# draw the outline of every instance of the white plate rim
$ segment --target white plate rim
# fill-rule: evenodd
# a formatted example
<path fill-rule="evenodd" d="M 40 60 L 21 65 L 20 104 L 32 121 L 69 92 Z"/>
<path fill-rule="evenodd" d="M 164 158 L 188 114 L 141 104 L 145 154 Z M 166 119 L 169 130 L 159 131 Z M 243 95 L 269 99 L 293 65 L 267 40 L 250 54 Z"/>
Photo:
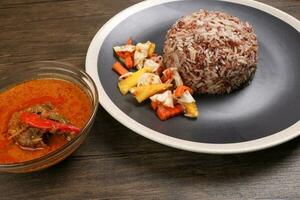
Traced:
<path fill-rule="evenodd" d="M 300 135 L 300 121 L 282 131 L 278 132 L 266 137 L 245 142 L 221 144 L 214 144 L 194 142 L 180 139 L 165 135 L 141 124 L 128 116 L 114 104 L 106 93 L 100 82 L 98 75 L 98 68 L 97 66 L 100 49 L 105 39 L 113 29 L 117 25 L 122 21 L 131 15 L 144 9 L 169 2 L 178 1 L 185 1 L 183 0 L 147 0 L 134 5 L 120 12 L 103 25 L 101 29 L 97 32 L 89 46 L 86 57 L 86 62 L 85 64 L 87 73 L 90 75 L 95 82 L 99 93 L 99 101 L 103 108 L 113 117 L 122 124 L 133 131 L 153 141 L 172 147 L 183 150 L 201 153 L 218 154 L 228 154 L 243 153 L 261 150 L 275 146 L 293 139 Z M 255 8 L 274 16 L 289 24 L 299 32 L 300 32 L 300 21 L 288 14 L 278 9 L 260 2 L 252 0 L 218 0 L 221 1 L 235 3 Z"/>

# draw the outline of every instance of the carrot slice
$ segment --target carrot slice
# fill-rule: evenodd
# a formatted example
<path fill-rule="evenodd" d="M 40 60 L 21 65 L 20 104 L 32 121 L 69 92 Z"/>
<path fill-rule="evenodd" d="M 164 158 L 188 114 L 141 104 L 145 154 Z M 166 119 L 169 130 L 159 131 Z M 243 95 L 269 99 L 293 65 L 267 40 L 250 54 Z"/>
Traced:
<path fill-rule="evenodd" d="M 161 80 L 163 83 L 171 79 L 172 79 L 172 74 L 173 74 L 171 69 L 167 68 L 169 69 L 166 69 L 163 73 L 163 77 L 162 75 Z"/>
<path fill-rule="evenodd" d="M 165 67 L 162 63 L 162 65 L 160 65 L 158 69 L 157 68 L 156 73 L 160 76 L 165 69 Z"/>
<path fill-rule="evenodd" d="M 122 52 L 120 51 L 121 52 L 116 52 L 116 54 L 119 58 L 123 58 L 124 59 L 129 56 L 133 57 L 133 52 L 130 52 L 126 51 Z"/>
<path fill-rule="evenodd" d="M 125 58 L 128 54 L 130 52 L 116 52 L 117 56 L 120 58 L 125 59 Z"/>
<path fill-rule="evenodd" d="M 162 105 L 158 105 L 158 107 L 156 113 L 159 118 L 159 119 L 163 121 L 176 116 L 182 114 L 184 111 L 183 107 L 179 104 L 178 104 L 174 106 L 174 108 L 167 107 Z"/>
<path fill-rule="evenodd" d="M 131 68 L 132 68 L 134 64 L 133 61 L 133 53 L 131 52 L 116 52 L 117 55 L 121 61 L 125 64 L 126 68 L 130 69 Z"/>
<path fill-rule="evenodd" d="M 113 70 L 119 74 L 120 76 L 125 74 L 128 73 L 128 70 L 122 66 L 123 65 L 119 62 L 115 62 L 113 66 Z"/>
<path fill-rule="evenodd" d="M 151 105 L 152 109 L 156 111 L 158 107 L 158 103 L 153 101 L 151 101 Z"/>
<path fill-rule="evenodd" d="M 178 86 L 175 90 L 174 94 L 176 98 L 178 98 L 182 96 L 185 91 L 189 91 L 192 95 L 193 92 L 192 89 L 186 86 L 182 85 L 183 86 Z"/>
<path fill-rule="evenodd" d="M 129 69 L 133 67 L 134 63 L 133 64 L 133 60 L 131 56 L 132 55 L 127 55 L 129 56 L 126 56 L 124 61 L 127 68 Z"/>
<path fill-rule="evenodd" d="M 128 46 L 129 45 L 132 45 L 133 43 L 133 41 L 130 37 L 127 41 Z"/>

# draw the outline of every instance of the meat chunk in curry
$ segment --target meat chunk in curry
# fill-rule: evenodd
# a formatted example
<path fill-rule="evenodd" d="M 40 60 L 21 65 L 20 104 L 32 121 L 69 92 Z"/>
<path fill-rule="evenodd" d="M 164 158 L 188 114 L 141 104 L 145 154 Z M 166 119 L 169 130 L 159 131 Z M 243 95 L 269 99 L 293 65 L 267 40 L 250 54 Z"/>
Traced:
<path fill-rule="evenodd" d="M 13 115 L 9 123 L 9 128 L 8 132 L 10 136 L 19 146 L 25 149 L 38 149 L 46 147 L 49 139 L 52 135 L 57 134 L 64 135 L 67 140 L 71 140 L 74 135 L 80 131 L 80 129 L 70 124 L 70 122 L 62 116 L 55 110 L 54 106 L 50 103 L 41 104 L 35 105 L 15 113 Z"/>

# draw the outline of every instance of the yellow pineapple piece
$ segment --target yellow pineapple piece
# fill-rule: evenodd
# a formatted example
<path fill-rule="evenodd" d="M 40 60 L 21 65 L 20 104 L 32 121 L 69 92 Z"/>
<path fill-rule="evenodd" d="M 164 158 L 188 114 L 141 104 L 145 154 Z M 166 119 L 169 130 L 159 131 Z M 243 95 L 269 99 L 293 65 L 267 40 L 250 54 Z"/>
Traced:
<path fill-rule="evenodd" d="M 126 95 L 129 91 L 132 88 L 136 86 L 140 77 L 144 74 L 148 72 L 152 72 L 152 68 L 148 67 L 144 67 L 135 72 L 126 78 L 118 82 L 118 86 L 120 91 L 123 95 Z"/>
<path fill-rule="evenodd" d="M 130 90 L 133 95 L 135 96 L 136 100 L 140 103 L 152 96 L 156 94 L 157 93 L 162 92 L 166 90 L 171 87 L 172 87 L 172 84 L 154 84 L 152 85 L 145 85 L 137 87 L 135 87 Z"/>
<path fill-rule="evenodd" d="M 197 118 L 199 114 L 196 102 L 189 103 L 185 103 L 183 102 L 181 103 L 185 110 L 185 116 L 192 118 Z"/>
<path fill-rule="evenodd" d="M 148 57 L 152 57 L 153 53 L 154 54 L 156 46 L 155 43 L 151 43 L 148 50 Z"/>

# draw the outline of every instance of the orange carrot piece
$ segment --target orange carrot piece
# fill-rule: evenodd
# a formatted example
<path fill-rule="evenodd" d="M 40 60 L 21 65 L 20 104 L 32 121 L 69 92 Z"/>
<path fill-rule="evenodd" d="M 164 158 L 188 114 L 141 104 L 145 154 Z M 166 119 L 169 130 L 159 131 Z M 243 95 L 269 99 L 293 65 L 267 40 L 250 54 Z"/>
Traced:
<path fill-rule="evenodd" d="M 171 69 L 167 68 L 169 69 L 166 69 L 163 73 L 163 77 L 162 75 L 161 80 L 164 84 L 167 80 L 172 79 L 172 74 L 173 74 Z"/>
<path fill-rule="evenodd" d="M 133 61 L 132 57 L 129 55 L 127 56 L 126 56 L 124 61 L 126 66 L 128 69 L 132 68 L 134 64 Z"/>
<path fill-rule="evenodd" d="M 116 52 L 116 53 L 119 58 L 125 65 L 128 69 L 132 68 L 134 64 L 133 61 L 133 53 L 131 52 Z"/>
<path fill-rule="evenodd" d="M 125 52 L 124 57 L 125 55 L 125 58 L 130 56 L 131 57 L 133 58 L 134 54 L 134 52 Z"/>
<path fill-rule="evenodd" d="M 133 52 L 123 51 L 125 52 L 116 52 L 116 55 L 119 57 L 124 59 L 129 56 L 133 57 Z"/>
<path fill-rule="evenodd" d="M 118 52 L 116 53 L 119 58 L 125 59 L 128 55 L 129 54 L 131 53 L 128 52 Z"/>
<path fill-rule="evenodd" d="M 182 85 L 180 86 L 179 86 L 176 88 L 174 93 L 175 97 L 179 98 L 180 97 L 182 96 L 185 91 L 189 91 L 192 95 L 193 92 L 191 88 L 190 88 L 186 86 Z"/>
<path fill-rule="evenodd" d="M 128 46 L 129 45 L 132 45 L 133 43 L 133 41 L 130 37 L 127 41 Z"/>
<path fill-rule="evenodd" d="M 126 57 L 124 56 L 124 52 L 116 52 L 116 55 L 121 58 L 122 58 Z"/>
<path fill-rule="evenodd" d="M 180 104 L 178 104 L 173 107 L 175 108 L 170 108 L 166 107 L 171 111 L 172 115 L 173 116 L 171 117 L 176 116 L 180 114 L 184 113 L 184 109 L 182 105 Z"/>
<path fill-rule="evenodd" d="M 113 70 L 117 72 L 120 76 L 125 74 L 128 73 L 128 70 L 122 66 L 123 65 L 119 62 L 115 62 L 113 66 Z"/>
<path fill-rule="evenodd" d="M 180 104 L 176 104 L 174 108 L 167 107 L 162 105 L 158 105 L 157 111 L 156 113 L 159 118 L 159 119 L 163 121 L 176 116 L 182 114 L 184 112 L 183 108 Z"/>
<path fill-rule="evenodd" d="M 151 105 L 152 109 L 156 111 L 158 107 L 158 103 L 153 101 L 151 101 Z"/>
<path fill-rule="evenodd" d="M 164 65 L 162 65 L 164 64 L 160 65 L 156 72 L 159 76 L 160 76 L 165 69 Z"/>

